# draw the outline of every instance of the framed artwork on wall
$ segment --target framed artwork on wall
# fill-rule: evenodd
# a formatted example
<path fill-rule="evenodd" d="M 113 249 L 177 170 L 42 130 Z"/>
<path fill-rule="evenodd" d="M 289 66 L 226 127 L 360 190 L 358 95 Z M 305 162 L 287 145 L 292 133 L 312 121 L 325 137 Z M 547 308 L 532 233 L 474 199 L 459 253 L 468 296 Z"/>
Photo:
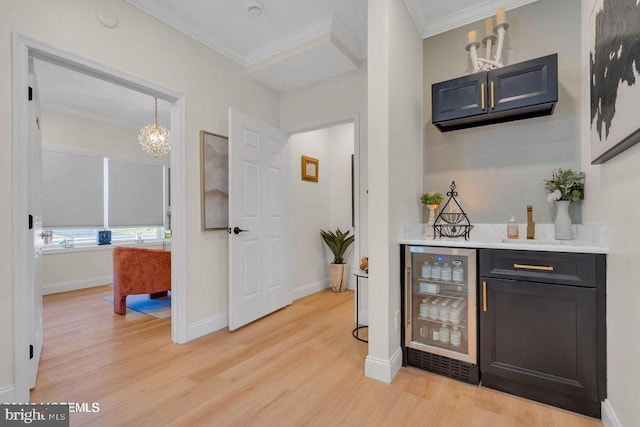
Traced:
<path fill-rule="evenodd" d="M 590 121 L 591 164 L 602 164 L 640 141 L 640 59 L 640 38 L 637 33 L 640 26 L 640 4 L 635 0 L 596 0 L 590 16 L 590 104 L 591 108 Z"/>
<path fill-rule="evenodd" d="M 307 181 L 318 182 L 319 170 L 319 160 L 311 157 L 306 156 L 302 156 L 301 165 L 301 179 Z"/>
<path fill-rule="evenodd" d="M 228 229 L 228 137 L 201 130 L 200 135 L 200 152 L 201 192 L 201 227 L 202 231 Z"/>

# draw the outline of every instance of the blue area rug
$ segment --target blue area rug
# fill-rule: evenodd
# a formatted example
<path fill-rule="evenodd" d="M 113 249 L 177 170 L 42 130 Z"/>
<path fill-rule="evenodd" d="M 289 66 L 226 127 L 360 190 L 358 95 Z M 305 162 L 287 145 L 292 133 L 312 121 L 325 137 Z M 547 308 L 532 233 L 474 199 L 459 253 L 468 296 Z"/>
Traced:
<path fill-rule="evenodd" d="M 171 292 L 168 296 L 154 299 L 150 299 L 148 294 L 138 295 L 129 295 L 126 299 L 126 303 L 127 311 L 132 310 L 158 318 L 167 318 L 171 317 Z M 103 298 L 113 304 L 113 296 L 107 296 Z"/>

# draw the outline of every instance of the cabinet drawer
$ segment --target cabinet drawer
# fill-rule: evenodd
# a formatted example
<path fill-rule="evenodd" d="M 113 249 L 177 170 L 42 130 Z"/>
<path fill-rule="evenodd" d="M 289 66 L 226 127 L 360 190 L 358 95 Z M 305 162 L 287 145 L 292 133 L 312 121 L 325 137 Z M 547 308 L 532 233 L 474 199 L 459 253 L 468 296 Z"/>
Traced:
<path fill-rule="evenodd" d="M 596 287 L 596 254 L 582 254 L 572 253 L 487 249 L 480 251 L 480 275 L 484 277 L 511 279 L 533 282 L 541 282 L 555 284 L 561 284 L 573 286 Z"/>

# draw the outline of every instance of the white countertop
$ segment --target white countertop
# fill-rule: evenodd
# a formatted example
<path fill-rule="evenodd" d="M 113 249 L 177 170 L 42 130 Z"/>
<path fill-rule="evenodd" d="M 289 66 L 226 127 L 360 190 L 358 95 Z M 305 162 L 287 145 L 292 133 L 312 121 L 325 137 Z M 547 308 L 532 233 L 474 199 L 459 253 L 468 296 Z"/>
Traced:
<path fill-rule="evenodd" d="M 435 238 L 424 235 L 425 224 L 413 224 L 402 227 L 399 244 L 407 244 L 429 246 L 523 250 L 583 253 L 592 253 L 607 254 L 609 250 L 607 240 L 606 229 L 602 227 L 589 225 L 573 225 L 574 240 L 554 240 L 553 224 L 535 224 L 535 240 L 526 240 L 526 224 L 519 224 L 519 231 L 520 239 L 512 240 L 506 238 L 506 224 L 475 224 L 470 233 L 470 239 L 458 238 Z"/>

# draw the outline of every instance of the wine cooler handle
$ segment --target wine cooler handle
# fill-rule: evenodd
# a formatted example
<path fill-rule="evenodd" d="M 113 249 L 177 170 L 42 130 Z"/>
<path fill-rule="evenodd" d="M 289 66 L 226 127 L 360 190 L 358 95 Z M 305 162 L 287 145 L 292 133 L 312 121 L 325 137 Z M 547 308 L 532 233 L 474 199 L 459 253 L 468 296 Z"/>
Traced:
<path fill-rule="evenodd" d="M 483 311 L 486 312 L 487 310 L 487 285 L 486 281 L 483 281 Z"/>
<path fill-rule="evenodd" d="M 405 269 L 405 317 L 406 319 L 405 326 L 409 326 L 411 321 L 411 309 L 412 305 L 409 300 L 410 296 L 410 291 L 412 287 L 411 280 L 411 273 L 410 271 L 411 269 L 408 265 Z"/>

